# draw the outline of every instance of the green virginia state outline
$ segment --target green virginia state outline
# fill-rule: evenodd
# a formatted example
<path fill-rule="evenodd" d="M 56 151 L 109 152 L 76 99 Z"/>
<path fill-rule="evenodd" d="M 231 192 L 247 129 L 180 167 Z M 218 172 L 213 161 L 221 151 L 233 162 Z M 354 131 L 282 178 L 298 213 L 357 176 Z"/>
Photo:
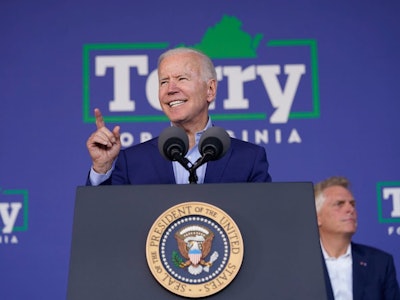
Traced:
<path fill-rule="evenodd" d="M 257 57 L 257 51 L 264 34 L 256 34 L 253 38 L 247 33 L 242 30 L 242 22 L 235 17 L 224 15 L 221 20 L 214 26 L 208 28 L 200 43 L 188 47 L 194 48 L 203 52 L 213 59 L 234 58 L 240 59 Z M 83 121 L 86 123 L 95 123 L 95 117 L 91 115 L 90 106 L 90 52 L 96 50 L 162 49 L 169 48 L 169 43 L 133 43 L 131 44 L 85 44 L 83 48 Z M 319 93 L 317 55 L 317 46 L 315 40 L 307 39 L 298 39 L 294 40 L 271 40 L 265 45 L 268 47 L 306 46 L 310 47 L 312 86 L 312 111 L 298 112 L 290 112 L 289 119 L 316 118 L 320 117 Z M 111 116 L 103 115 L 105 122 L 163 122 L 168 121 L 166 115 L 117 116 Z M 212 120 L 227 120 L 231 121 L 240 120 L 267 120 L 267 114 L 263 113 L 235 113 L 211 114 Z M 178 46 L 184 46 L 184 44 L 179 44 Z"/>

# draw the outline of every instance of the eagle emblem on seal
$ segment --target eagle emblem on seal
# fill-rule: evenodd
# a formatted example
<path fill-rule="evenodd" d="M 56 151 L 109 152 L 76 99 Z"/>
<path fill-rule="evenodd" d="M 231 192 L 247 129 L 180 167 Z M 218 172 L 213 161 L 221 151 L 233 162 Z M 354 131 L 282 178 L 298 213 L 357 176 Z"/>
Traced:
<path fill-rule="evenodd" d="M 177 242 L 179 251 L 182 257 L 175 251 L 172 253 L 174 264 L 181 268 L 187 268 L 189 273 L 193 275 L 198 275 L 204 271 L 209 273 L 209 269 L 217 259 L 219 255 L 217 251 L 213 252 L 208 261 L 206 259 L 211 251 L 214 234 L 212 231 L 204 226 L 194 225 L 190 225 L 182 229 L 175 234 L 175 238 Z"/>

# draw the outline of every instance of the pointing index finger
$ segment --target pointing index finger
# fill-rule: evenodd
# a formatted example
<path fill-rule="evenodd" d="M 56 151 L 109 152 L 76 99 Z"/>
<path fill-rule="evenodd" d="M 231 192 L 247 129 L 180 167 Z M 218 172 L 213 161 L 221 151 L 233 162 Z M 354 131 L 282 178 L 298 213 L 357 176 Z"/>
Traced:
<path fill-rule="evenodd" d="M 97 108 L 95 108 L 94 112 L 96 120 L 96 125 L 97 129 L 99 129 L 103 127 L 105 127 L 105 121 L 104 123 L 103 117 L 100 110 Z"/>

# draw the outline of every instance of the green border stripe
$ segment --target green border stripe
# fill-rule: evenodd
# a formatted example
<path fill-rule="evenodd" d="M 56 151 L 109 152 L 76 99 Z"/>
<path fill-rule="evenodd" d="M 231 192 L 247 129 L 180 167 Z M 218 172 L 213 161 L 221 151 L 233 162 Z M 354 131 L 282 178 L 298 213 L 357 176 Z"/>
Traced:
<path fill-rule="evenodd" d="M 168 47 L 169 43 L 112 43 L 110 44 L 85 44 L 83 48 L 83 119 L 84 123 L 95 123 L 95 118 L 90 113 L 90 51 L 101 50 L 118 50 L 141 49 L 164 49 Z M 293 119 L 306 118 L 316 118 L 320 116 L 319 88 L 318 83 L 318 65 L 316 40 L 312 39 L 295 39 L 291 40 L 272 40 L 267 43 L 267 46 L 309 46 L 310 48 L 312 85 L 313 109 L 311 112 L 291 112 L 289 118 Z M 153 115 L 145 115 L 143 116 L 104 116 L 105 122 L 163 122 L 168 120 L 165 116 Z M 214 120 L 266 120 L 267 116 L 265 113 L 257 113 L 235 114 L 218 114 L 212 115 Z"/>
<path fill-rule="evenodd" d="M 316 118 L 320 117 L 320 99 L 319 90 L 318 69 L 318 65 L 317 44 L 316 40 L 312 39 L 294 39 L 292 40 L 271 40 L 267 42 L 267 46 L 276 47 L 301 46 L 309 46 L 310 48 L 311 69 L 312 87 L 312 100 L 313 110 L 309 112 L 292 112 L 288 115 L 290 119 Z"/>
<path fill-rule="evenodd" d="M 85 44 L 83 47 L 83 123 L 95 123 L 95 118 L 90 113 L 90 51 L 101 50 L 120 50 L 143 49 L 164 49 L 168 47 L 170 43 L 112 43 L 108 44 Z M 158 120 L 159 116 L 135 117 L 127 121 L 125 119 L 125 117 L 108 117 L 104 116 L 104 120 L 110 122 L 107 118 L 113 118 L 116 122 L 153 122 Z"/>
<path fill-rule="evenodd" d="M 376 186 L 377 198 L 377 205 L 378 219 L 380 223 L 400 223 L 400 218 L 384 218 L 383 215 L 383 207 L 382 203 L 384 199 L 382 199 L 382 189 L 385 187 L 396 187 L 400 188 L 400 181 L 390 181 L 386 182 L 378 182 Z"/>
<path fill-rule="evenodd" d="M 9 189 L 11 190 L 4 190 L 3 194 L 8 195 L 23 195 L 23 225 L 21 226 L 15 226 L 13 229 L 13 231 L 26 231 L 28 228 L 28 191 L 23 189 L 15 190 Z"/>
<path fill-rule="evenodd" d="M 123 116 L 119 117 L 111 116 L 104 116 L 103 118 L 105 122 L 122 122 L 127 123 L 132 122 L 167 122 L 170 120 L 164 115 L 147 115 L 139 116 Z M 255 113 L 243 114 L 237 113 L 239 114 L 210 114 L 211 118 L 215 121 L 220 120 L 218 121 L 233 120 L 265 120 L 267 117 L 265 113 Z M 91 116 L 87 118 L 88 123 L 89 122 L 95 123 L 95 116 Z"/>

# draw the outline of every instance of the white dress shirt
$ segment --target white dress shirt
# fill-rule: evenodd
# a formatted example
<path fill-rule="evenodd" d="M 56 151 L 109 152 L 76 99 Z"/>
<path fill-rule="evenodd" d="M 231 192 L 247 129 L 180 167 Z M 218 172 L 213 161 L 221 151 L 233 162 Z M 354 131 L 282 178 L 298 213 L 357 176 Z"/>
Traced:
<path fill-rule="evenodd" d="M 345 254 L 337 258 L 329 256 L 321 243 L 322 250 L 330 279 L 335 300 L 353 300 L 352 277 L 352 264 L 351 245 L 349 245 Z"/>

